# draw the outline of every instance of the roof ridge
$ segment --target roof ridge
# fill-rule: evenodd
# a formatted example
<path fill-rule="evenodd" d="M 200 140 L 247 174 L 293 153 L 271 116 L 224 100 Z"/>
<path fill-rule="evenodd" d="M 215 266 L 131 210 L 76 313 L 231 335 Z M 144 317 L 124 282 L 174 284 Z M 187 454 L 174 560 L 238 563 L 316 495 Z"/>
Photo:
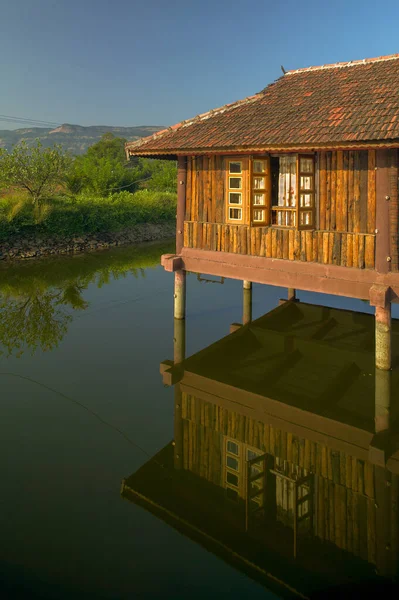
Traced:
<path fill-rule="evenodd" d="M 291 75 L 299 73 L 320 70 L 340 68 L 350 67 L 363 65 L 386 61 L 395 60 L 399 59 L 399 54 L 394 54 L 372 58 L 368 58 L 352 61 L 334 63 L 317 66 L 313 66 L 307 67 L 291 70 L 286 72 L 285 75 Z"/>

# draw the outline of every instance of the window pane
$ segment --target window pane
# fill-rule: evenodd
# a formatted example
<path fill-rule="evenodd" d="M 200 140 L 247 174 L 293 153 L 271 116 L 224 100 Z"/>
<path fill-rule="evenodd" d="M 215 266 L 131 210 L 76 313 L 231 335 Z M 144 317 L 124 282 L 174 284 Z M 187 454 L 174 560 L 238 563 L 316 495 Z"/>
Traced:
<path fill-rule="evenodd" d="M 300 225 L 312 225 L 312 212 L 310 211 L 302 211 L 304 212 L 300 212 Z"/>
<path fill-rule="evenodd" d="M 263 210 L 255 209 L 253 213 L 253 220 L 257 222 L 261 222 L 265 220 L 264 213 L 265 215 L 265 211 Z"/>
<path fill-rule="evenodd" d="M 241 220 L 242 218 L 242 209 L 236 208 L 229 208 L 229 218 L 233 220 Z"/>
<path fill-rule="evenodd" d="M 301 194 L 300 197 L 300 206 L 303 207 L 311 207 L 312 205 L 312 195 L 310 194 Z"/>
<path fill-rule="evenodd" d="M 263 193 L 254 193 L 254 197 L 253 201 L 254 205 L 265 205 L 265 194 Z"/>
<path fill-rule="evenodd" d="M 226 463 L 228 467 L 234 470 L 238 471 L 238 461 L 236 458 L 229 456 L 227 456 L 227 460 Z"/>
<path fill-rule="evenodd" d="M 239 448 L 238 444 L 232 441 L 228 441 L 227 444 L 227 452 L 228 452 L 237 456 L 239 455 Z"/>
<path fill-rule="evenodd" d="M 229 180 L 229 188 L 232 189 L 241 189 L 242 187 L 242 178 L 240 177 L 230 177 Z"/>
<path fill-rule="evenodd" d="M 296 212 L 294 211 L 277 210 L 273 210 L 272 215 L 272 224 L 281 226 L 292 227 L 296 226 Z"/>
<path fill-rule="evenodd" d="M 300 179 L 300 186 L 302 190 L 311 190 L 313 186 L 313 177 L 311 176 L 301 176 Z"/>
<path fill-rule="evenodd" d="M 238 476 L 232 473 L 228 472 L 226 474 L 226 481 L 231 485 L 238 487 Z"/>
<path fill-rule="evenodd" d="M 232 173 L 242 173 L 242 163 L 240 162 L 229 162 L 229 172 Z"/>
<path fill-rule="evenodd" d="M 254 189 L 265 189 L 265 178 L 263 177 L 254 177 L 253 180 L 253 185 Z"/>
<path fill-rule="evenodd" d="M 313 159 L 311 158 L 300 158 L 300 172 L 305 173 L 313 173 Z"/>
<path fill-rule="evenodd" d="M 253 172 L 256 173 L 264 173 L 265 171 L 265 161 L 259 160 L 254 160 L 253 163 Z"/>
<path fill-rule="evenodd" d="M 239 192 L 229 192 L 229 203 L 232 204 L 242 204 L 242 194 Z"/>

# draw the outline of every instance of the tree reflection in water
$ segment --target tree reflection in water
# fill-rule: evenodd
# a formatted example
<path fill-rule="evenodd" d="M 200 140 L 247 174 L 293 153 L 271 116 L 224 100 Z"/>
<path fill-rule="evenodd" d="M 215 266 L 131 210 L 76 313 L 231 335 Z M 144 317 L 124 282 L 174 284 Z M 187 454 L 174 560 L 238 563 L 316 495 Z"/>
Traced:
<path fill-rule="evenodd" d="M 91 283 L 100 288 L 115 280 L 132 275 L 136 277 L 145 277 L 145 269 L 158 266 L 160 255 L 169 249 L 164 241 L 162 244 L 149 244 L 134 248 L 130 247 L 71 257 L 60 257 L 4 266 L 0 271 L 0 355 L 14 355 L 19 357 L 28 349 L 33 353 L 38 349 L 46 351 L 56 348 L 67 332 L 75 311 L 84 311 L 89 307 L 89 303 L 84 297 L 84 293 Z"/>

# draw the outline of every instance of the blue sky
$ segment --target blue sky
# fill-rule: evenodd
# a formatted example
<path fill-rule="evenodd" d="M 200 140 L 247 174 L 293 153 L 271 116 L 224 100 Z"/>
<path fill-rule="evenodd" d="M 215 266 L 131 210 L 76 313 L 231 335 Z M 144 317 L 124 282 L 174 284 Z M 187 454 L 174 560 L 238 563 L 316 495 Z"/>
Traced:
<path fill-rule="evenodd" d="M 168 125 L 257 92 L 281 75 L 280 64 L 288 69 L 389 54 L 399 52 L 397 25 L 399 21 L 399 3 L 387 1 L 382 10 L 374 0 L 321 2 L 310 0 L 295 1 L 177 0 L 0 0 L 1 85 L 0 113 L 62 123 L 66 122 L 84 125 L 102 124 L 128 126 L 143 124 Z M 0 121 L 0 128 L 9 129 L 11 125 Z"/>

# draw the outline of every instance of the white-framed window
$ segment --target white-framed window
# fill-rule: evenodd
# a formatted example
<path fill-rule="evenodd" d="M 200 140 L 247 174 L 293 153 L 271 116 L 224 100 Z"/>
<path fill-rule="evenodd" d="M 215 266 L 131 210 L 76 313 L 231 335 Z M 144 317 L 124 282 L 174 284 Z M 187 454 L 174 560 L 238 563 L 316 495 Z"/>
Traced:
<path fill-rule="evenodd" d="M 242 457 L 240 444 L 236 441 L 228 438 L 225 440 L 224 457 L 224 486 L 226 490 L 226 495 L 228 499 L 238 501 L 240 495 L 242 482 L 242 474 L 241 463 Z"/>
<path fill-rule="evenodd" d="M 245 180 L 245 160 L 233 159 L 227 159 L 227 222 L 231 222 L 244 223 L 244 208 Z"/>

